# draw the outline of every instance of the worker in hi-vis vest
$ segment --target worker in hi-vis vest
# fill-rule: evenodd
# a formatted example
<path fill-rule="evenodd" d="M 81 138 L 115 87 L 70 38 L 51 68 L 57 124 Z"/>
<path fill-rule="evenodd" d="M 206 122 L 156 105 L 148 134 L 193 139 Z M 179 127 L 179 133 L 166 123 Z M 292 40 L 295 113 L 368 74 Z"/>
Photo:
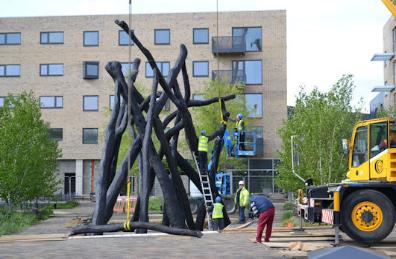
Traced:
<path fill-rule="evenodd" d="M 214 222 L 213 226 L 213 230 L 221 232 L 224 228 L 224 222 L 223 209 L 224 205 L 220 202 L 222 202 L 222 200 L 220 196 L 217 196 L 215 200 L 215 201 L 212 214 L 212 218 Z"/>
<path fill-rule="evenodd" d="M 202 174 L 207 174 L 207 159 L 208 145 L 209 139 L 206 135 L 206 130 L 202 130 L 198 140 L 198 152 L 199 164 L 200 170 Z"/>
<path fill-rule="evenodd" d="M 245 124 L 243 119 L 243 115 L 240 113 L 239 113 L 236 118 L 236 127 L 237 131 L 239 134 L 239 139 L 240 143 L 239 148 L 241 150 L 245 150 L 245 144 L 244 146 L 245 138 Z"/>
<path fill-rule="evenodd" d="M 238 223 L 241 224 L 245 223 L 245 209 L 249 204 L 249 192 L 245 187 L 245 183 L 242 179 L 240 182 L 239 180 L 239 187 L 236 193 L 234 200 L 236 208 L 239 208 L 239 219 Z"/>

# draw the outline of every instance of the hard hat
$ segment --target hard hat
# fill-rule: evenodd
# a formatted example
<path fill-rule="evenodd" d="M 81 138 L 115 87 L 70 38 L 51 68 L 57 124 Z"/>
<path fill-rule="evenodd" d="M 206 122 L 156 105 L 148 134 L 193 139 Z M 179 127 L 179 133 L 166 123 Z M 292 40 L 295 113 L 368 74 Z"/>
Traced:
<path fill-rule="evenodd" d="M 217 196 L 215 200 L 216 203 L 220 203 L 222 199 L 221 198 L 220 196 Z"/>
<path fill-rule="evenodd" d="M 206 130 L 202 130 L 201 133 L 201 135 L 206 135 Z"/>
<path fill-rule="evenodd" d="M 243 116 L 240 112 L 237 116 L 238 116 L 240 120 L 241 118 L 242 120 Z"/>
<path fill-rule="evenodd" d="M 244 185 L 245 183 L 242 179 L 240 182 L 239 180 L 239 185 Z"/>

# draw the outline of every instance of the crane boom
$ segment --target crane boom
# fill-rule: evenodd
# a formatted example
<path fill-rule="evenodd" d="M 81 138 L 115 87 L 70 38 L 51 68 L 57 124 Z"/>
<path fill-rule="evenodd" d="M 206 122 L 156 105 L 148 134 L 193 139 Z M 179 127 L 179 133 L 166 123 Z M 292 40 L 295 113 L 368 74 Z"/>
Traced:
<path fill-rule="evenodd" d="M 394 0 L 382 0 L 382 1 L 384 4 L 389 10 L 392 14 L 394 16 L 396 16 L 396 1 Z"/>

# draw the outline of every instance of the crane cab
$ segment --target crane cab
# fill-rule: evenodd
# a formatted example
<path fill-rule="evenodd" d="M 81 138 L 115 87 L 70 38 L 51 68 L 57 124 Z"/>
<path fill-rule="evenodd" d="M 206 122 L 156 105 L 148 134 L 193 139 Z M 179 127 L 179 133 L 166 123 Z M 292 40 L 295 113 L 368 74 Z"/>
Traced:
<path fill-rule="evenodd" d="M 392 182 L 396 182 L 396 124 L 394 120 L 390 118 L 383 118 L 379 119 L 375 119 L 362 121 L 355 125 L 352 136 L 352 140 L 349 146 L 349 170 L 347 174 L 347 178 L 352 181 L 363 181 L 374 180 Z"/>

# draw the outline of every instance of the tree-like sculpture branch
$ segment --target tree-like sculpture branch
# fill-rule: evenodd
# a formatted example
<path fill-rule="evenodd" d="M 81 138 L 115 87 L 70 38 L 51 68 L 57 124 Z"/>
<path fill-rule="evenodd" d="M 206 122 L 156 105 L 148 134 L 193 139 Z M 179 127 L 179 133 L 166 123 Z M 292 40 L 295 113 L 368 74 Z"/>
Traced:
<path fill-rule="evenodd" d="M 189 108 L 209 105 L 221 101 L 223 120 L 219 128 L 212 136 L 217 136 L 209 170 L 214 198 L 218 194 L 213 181 L 219 162 L 220 153 L 223 146 L 223 138 L 229 116 L 225 106 L 225 102 L 234 99 L 235 95 L 214 98 L 207 100 L 191 100 L 191 90 L 186 65 L 187 49 L 183 43 L 180 47 L 180 53 L 173 68 L 165 76 L 161 73 L 153 56 L 144 46 L 125 22 L 116 20 L 115 23 L 128 33 L 135 44 L 146 58 L 154 73 L 150 96 L 145 97 L 135 88 L 135 81 L 138 75 L 140 60 L 136 58 L 132 63 L 128 84 L 123 75 L 120 62 L 115 61 L 109 62 L 106 66 L 106 70 L 113 79 L 115 86 L 115 102 L 106 132 L 98 179 L 96 185 L 96 205 L 91 224 L 78 226 L 72 230 L 72 234 L 101 233 L 119 231 L 135 231 L 142 233 L 152 230 L 179 235 L 188 235 L 196 237 L 201 237 L 205 219 L 206 209 L 202 201 L 199 207 L 196 220 L 192 215 L 187 194 L 181 178 L 182 174 L 186 175 L 196 186 L 202 192 L 199 174 L 183 156 L 178 150 L 179 133 L 182 129 L 191 153 L 196 154 L 198 150 L 198 140 L 193 121 Z M 130 220 L 128 228 L 122 224 L 107 224 L 113 213 L 113 208 L 122 189 L 126 185 L 129 171 L 137 159 L 139 164 L 140 186 L 133 216 Z M 149 197 L 153 187 L 155 178 L 158 180 L 164 197 L 164 213 L 163 222 L 161 225 L 149 223 L 148 209 Z M 134 141 L 117 169 L 117 160 L 122 136 L 129 125 L 133 133 Z M 161 119 L 160 114 L 168 99 L 177 107 L 176 111 Z M 158 150 L 154 147 L 153 132 L 161 145 Z M 184 90 L 184 96 L 179 86 L 178 77 L 181 73 Z M 226 226 L 230 223 L 227 213 L 224 208 L 224 217 Z M 170 129 L 165 130 L 173 120 L 173 125 Z M 159 84 L 163 91 L 157 90 Z M 128 119 L 128 112 L 132 115 Z"/>

